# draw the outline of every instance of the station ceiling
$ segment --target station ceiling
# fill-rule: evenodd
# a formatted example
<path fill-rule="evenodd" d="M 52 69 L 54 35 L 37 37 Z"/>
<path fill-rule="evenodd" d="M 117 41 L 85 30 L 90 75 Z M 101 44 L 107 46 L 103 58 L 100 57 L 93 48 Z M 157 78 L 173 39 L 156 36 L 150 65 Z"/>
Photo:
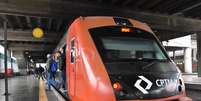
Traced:
<path fill-rule="evenodd" d="M 201 0 L 0 0 L 0 21 L 8 21 L 8 47 L 14 51 L 29 51 L 36 62 L 39 59 L 44 59 L 45 54 L 54 50 L 59 42 L 66 31 L 71 22 L 76 18 L 80 16 L 120 16 L 132 18 L 142 21 L 150 25 L 158 37 L 162 40 L 166 40 L 190 34 L 197 33 L 201 32 Z M 45 36 L 41 39 L 36 39 L 32 37 L 32 30 L 36 27 L 41 27 L 45 32 Z M 0 23 L 0 33 L 4 33 L 3 32 L 3 23 Z M 2 36 L 3 34 L 0 35 L 0 40 L 3 40 Z M 41 53 L 43 55 L 37 55 Z"/>

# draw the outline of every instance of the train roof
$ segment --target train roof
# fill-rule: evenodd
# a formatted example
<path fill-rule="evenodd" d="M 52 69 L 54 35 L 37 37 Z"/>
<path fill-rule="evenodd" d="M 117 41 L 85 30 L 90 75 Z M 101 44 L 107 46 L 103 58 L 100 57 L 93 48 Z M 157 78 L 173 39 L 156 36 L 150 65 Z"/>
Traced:
<path fill-rule="evenodd" d="M 123 20 L 130 23 L 129 25 L 124 25 L 126 26 L 133 27 L 137 28 L 142 29 L 151 33 L 153 33 L 153 32 L 149 26 L 145 23 L 129 18 L 118 17 L 102 16 L 90 16 L 86 17 L 81 17 L 76 20 L 81 20 L 87 28 L 94 28 L 104 26 L 125 26 L 120 24 L 116 21 L 115 21 L 116 19 L 120 21 L 120 23 L 122 19 Z M 130 25 L 131 24 L 133 25 Z"/>

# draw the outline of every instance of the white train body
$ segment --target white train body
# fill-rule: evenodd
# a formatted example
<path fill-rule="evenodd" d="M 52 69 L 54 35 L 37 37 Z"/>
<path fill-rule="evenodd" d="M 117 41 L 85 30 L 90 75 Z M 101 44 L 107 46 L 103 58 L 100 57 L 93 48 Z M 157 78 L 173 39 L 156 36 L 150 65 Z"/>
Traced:
<path fill-rule="evenodd" d="M 9 72 L 12 72 L 12 75 L 19 72 L 19 70 L 16 58 L 15 57 L 11 57 L 11 59 L 8 55 L 7 60 L 7 70 L 9 75 Z M 4 59 L 4 55 L 5 57 L 4 52 L 4 46 L 3 48 L 0 44 L 0 72 L 1 76 L 0 74 L 1 77 L 5 72 L 5 67 L 4 62 L 5 64 Z"/>

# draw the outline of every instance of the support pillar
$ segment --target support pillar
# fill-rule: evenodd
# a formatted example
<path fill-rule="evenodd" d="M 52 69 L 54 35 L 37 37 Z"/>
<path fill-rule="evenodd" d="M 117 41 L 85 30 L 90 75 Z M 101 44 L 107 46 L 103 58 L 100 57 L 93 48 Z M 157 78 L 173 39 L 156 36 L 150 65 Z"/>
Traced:
<path fill-rule="evenodd" d="M 192 73 L 192 49 L 190 48 L 185 48 L 184 53 L 184 71 L 187 73 Z"/>
<path fill-rule="evenodd" d="M 8 53 L 9 59 L 8 61 L 10 61 L 10 65 L 12 72 L 11 70 L 13 76 L 13 63 L 11 50 L 8 50 L 9 54 Z"/>
<path fill-rule="evenodd" d="M 197 33 L 197 58 L 198 60 L 197 65 L 198 67 L 197 66 L 198 70 L 198 76 L 201 77 L 201 33 Z"/>
<path fill-rule="evenodd" d="M 175 50 L 173 50 L 173 60 L 175 63 L 175 56 L 176 58 L 175 54 Z"/>

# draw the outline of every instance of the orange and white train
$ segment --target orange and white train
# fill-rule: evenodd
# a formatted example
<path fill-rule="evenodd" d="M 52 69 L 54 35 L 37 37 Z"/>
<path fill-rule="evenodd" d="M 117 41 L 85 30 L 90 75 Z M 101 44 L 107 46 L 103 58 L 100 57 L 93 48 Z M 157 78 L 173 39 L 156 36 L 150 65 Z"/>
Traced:
<path fill-rule="evenodd" d="M 79 17 L 72 23 L 68 30 L 66 40 L 66 75 L 68 95 L 71 101 L 192 101 L 190 98 L 186 97 L 184 83 L 181 77 L 181 74 L 179 70 L 172 60 L 169 58 L 165 50 L 152 30 L 144 23 L 131 19 L 127 18 L 115 17 Z"/>

